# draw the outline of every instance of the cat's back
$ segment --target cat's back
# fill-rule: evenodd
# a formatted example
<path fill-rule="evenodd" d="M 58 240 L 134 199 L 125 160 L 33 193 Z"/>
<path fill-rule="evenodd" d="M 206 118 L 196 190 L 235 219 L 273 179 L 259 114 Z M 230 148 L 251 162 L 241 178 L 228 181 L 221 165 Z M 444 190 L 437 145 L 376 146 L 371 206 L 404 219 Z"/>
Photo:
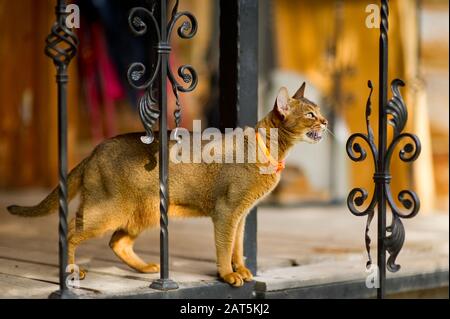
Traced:
<path fill-rule="evenodd" d="M 108 169 L 124 169 L 141 162 L 145 160 L 147 161 L 154 156 L 158 147 L 157 141 L 149 145 L 142 143 L 143 142 L 139 139 L 146 134 L 142 132 L 138 133 L 129 133 L 106 139 L 103 142 L 96 146 L 89 157 L 88 164 L 87 166 L 93 168 L 98 168 L 103 170 Z"/>
<path fill-rule="evenodd" d="M 146 135 L 142 132 L 136 132 L 134 133 L 129 133 L 116 136 L 105 140 L 94 148 L 93 154 L 102 155 L 108 155 L 111 157 L 124 156 L 129 157 L 137 153 L 141 153 L 145 152 L 149 153 L 154 152 L 155 148 L 154 146 L 158 144 L 157 140 L 153 143 L 149 145 L 145 144 L 141 141 L 141 137 Z"/>

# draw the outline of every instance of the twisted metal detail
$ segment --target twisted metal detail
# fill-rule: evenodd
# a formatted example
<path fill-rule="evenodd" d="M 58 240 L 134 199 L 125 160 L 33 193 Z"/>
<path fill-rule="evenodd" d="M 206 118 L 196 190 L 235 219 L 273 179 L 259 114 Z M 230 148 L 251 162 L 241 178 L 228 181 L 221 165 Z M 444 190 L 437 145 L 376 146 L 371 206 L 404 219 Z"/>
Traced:
<path fill-rule="evenodd" d="M 385 184 L 385 195 L 393 216 L 391 225 L 386 228 L 390 235 L 385 237 L 385 246 L 390 256 L 387 262 L 388 271 L 395 272 L 401 268 L 395 261 L 404 243 L 405 233 L 403 224 L 400 218 L 412 218 L 418 213 L 420 206 L 420 202 L 418 197 L 413 191 L 407 190 L 402 190 L 397 197 L 399 201 L 407 212 L 403 212 L 397 205 L 392 195 L 390 185 L 390 165 L 393 153 L 399 143 L 405 139 L 410 139 L 411 142 L 402 147 L 398 154 L 400 159 L 405 162 L 411 162 L 417 159 L 420 154 L 421 147 L 419 139 L 415 135 L 408 133 L 402 133 L 406 125 L 408 115 L 406 106 L 400 92 L 399 87 L 405 85 L 400 79 L 394 79 L 391 84 L 391 88 L 393 96 L 389 101 L 386 108 L 386 112 L 390 117 L 387 122 L 393 127 L 394 133 L 393 139 L 388 147 L 384 161 L 385 172 L 379 172 L 377 171 L 378 164 L 377 160 L 378 152 L 374 141 L 374 137 L 369 118 L 371 114 L 371 98 L 373 90 L 373 86 L 370 80 L 368 84 L 370 91 L 366 106 L 366 112 L 367 134 L 357 133 L 351 135 L 347 142 L 346 148 L 349 158 L 356 162 L 361 162 L 365 160 L 367 156 L 367 151 L 356 140 L 359 138 L 368 144 L 370 153 L 371 153 L 376 171 L 374 175 L 374 180 L 381 179 Z M 377 204 L 377 185 L 375 189 L 368 205 L 363 209 L 365 203 L 369 196 L 367 190 L 360 188 L 355 188 L 350 191 L 347 200 L 347 205 L 352 214 L 356 216 L 368 216 L 366 227 L 365 236 L 366 247 L 368 255 L 368 267 L 372 263 L 372 259 L 370 255 L 370 245 L 371 241 L 368 233 L 370 224 L 374 215 L 374 210 Z"/>
<path fill-rule="evenodd" d="M 128 18 L 130 29 L 135 36 L 142 36 L 148 33 L 151 25 L 156 36 L 157 42 L 154 48 L 156 52 L 156 59 L 149 72 L 143 63 L 137 62 L 130 65 L 127 74 L 130 85 L 136 89 L 145 90 L 145 94 L 141 98 L 139 104 L 139 114 L 147 135 L 141 137 L 141 141 L 146 144 L 150 144 L 155 140 L 153 130 L 155 123 L 159 119 L 159 184 L 160 206 L 160 247 L 161 271 L 160 278 L 152 283 L 150 287 L 156 289 L 165 290 L 175 289 L 179 286 L 169 278 L 168 235 L 168 203 L 169 199 L 168 186 L 168 161 L 167 110 L 167 83 L 170 82 L 176 103 L 174 112 L 175 124 L 175 136 L 179 136 L 176 131 L 179 127 L 181 122 L 181 105 L 178 93 L 186 93 L 194 90 L 198 82 L 197 74 L 191 65 L 179 65 L 177 74 L 181 81 L 173 74 L 169 61 L 169 55 L 171 51 L 170 39 L 176 26 L 182 19 L 186 19 L 177 29 L 178 36 L 183 39 L 191 39 L 197 33 L 197 22 L 194 16 L 188 12 L 178 12 L 179 0 L 176 1 L 171 14 L 171 18 L 167 22 L 167 0 L 159 1 L 160 16 L 155 17 L 156 0 L 151 10 L 142 7 L 138 7 L 131 10 Z"/>
<path fill-rule="evenodd" d="M 178 12 L 179 0 L 177 0 L 172 10 L 171 18 L 167 26 L 167 36 L 163 39 L 159 24 L 154 14 L 154 5 L 151 11 L 142 7 L 133 8 L 130 12 L 128 20 L 130 28 L 133 34 L 137 36 L 143 36 L 149 31 L 149 24 L 152 26 L 157 37 L 158 44 L 155 48 L 157 51 L 157 59 L 152 68 L 151 72 L 147 72 L 145 65 L 139 62 L 131 64 L 128 70 L 128 82 L 133 88 L 150 92 L 145 94 L 141 99 L 139 105 L 141 120 L 146 131 L 146 135 L 141 138 L 144 143 L 151 144 L 154 140 L 153 127 L 160 114 L 156 106 L 156 100 L 153 95 L 153 87 L 162 67 L 167 69 L 167 76 L 171 84 L 173 93 L 176 100 L 176 107 L 174 113 L 176 129 L 181 124 L 181 105 L 179 97 L 179 93 L 185 93 L 193 91 L 196 87 L 198 83 L 198 77 L 194 68 L 188 64 L 179 66 L 177 74 L 184 84 L 178 81 L 169 64 L 162 65 L 161 58 L 161 54 L 167 54 L 171 52 L 170 40 L 175 27 L 182 18 L 186 19 L 177 29 L 178 36 L 183 39 L 191 39 L 196 35 L 198 26 L 195 16 L 186 11 Z"/>
<path fill-rule="evenodd" d="M 70 298 L 71 294 L 68 289 L 66 281 L 67 275 L 66 271 L 68 260 L 67 242 L 68 230 L 67 220 L 68 212 L 68 202 L 67 149 L 67 88 L 68 76 L 67 69 L 71 61 L 76 55 L 79 42 L 77 37 L 66 25 L 66 19 L 67 15 L 66 8 L 66 4 L 64 0 L 58 0 L 55 10 L 56 17 L 56 21 L 52 28 L 50 33 L 46 39 L 45 54 L 51 58 L 57 69 L 56 80 L 58 88 L 58 152 L 59 170 L 58 174 L 59 178 L 59 280 L 60 290 L 49 297 Z"/>
<path fill-rule="evenodd" d="M 66 25 L 65 20 L 67 15 L 65 3 L 57 6 L 56 9 L 57 20 L 52 27 L 51 32 L 46 39 L 46 46 L 45 51 L 46 55 L 52 59 L 55 65 L 62 67 L 67 66 L 76 55 L 79 41 L 76 35 Z"/>

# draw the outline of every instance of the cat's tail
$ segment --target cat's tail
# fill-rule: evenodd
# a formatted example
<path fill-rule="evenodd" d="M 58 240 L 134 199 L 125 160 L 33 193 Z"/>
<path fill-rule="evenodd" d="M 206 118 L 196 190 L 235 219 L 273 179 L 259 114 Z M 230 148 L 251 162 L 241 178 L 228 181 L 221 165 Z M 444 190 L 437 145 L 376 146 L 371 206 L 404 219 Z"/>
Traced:
<path fill-rule="evenodd" d="M 28 207 L 14 205 L 7 207 L 8 211 L 13 215 L 24 217 L 36 217 L 48 215 L 52 213 L 56 212 L 58 206 L 59 192 L 59 187 L 56 187 L 49 195 L 36 206 Z M 68 201 L 74 198 L 77 193 L 80 187 L 82 178 L 87 160 L 87 158 L 80 163 L 69 173 L 68 178 Z"/>

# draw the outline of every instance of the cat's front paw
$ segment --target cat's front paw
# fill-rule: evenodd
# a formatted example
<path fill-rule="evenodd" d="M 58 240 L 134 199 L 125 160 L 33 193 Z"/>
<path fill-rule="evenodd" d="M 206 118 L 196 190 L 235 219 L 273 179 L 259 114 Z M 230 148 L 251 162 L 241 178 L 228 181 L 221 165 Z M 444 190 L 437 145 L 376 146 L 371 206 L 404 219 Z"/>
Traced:
<path fill-rule="evenodd" d="M 84 280 L 86 277 L 86 275 L 88 271 L 85 269 L 80 269 L 79 274 L 79 278 L 80 280 Z"/>
<path fill-rule="evenodd" d="M 243 286 L 244 282 L 244 280 L 241 275 L 237 272 L 232 272 L 234 273 L 230 273 L 222 277 L 223 280 L 227 283 L 235 287 L 239 287 Z"/>
<path fill-rule="evenodd" d="M 245 266 L 241 266 L 236 269 L 236 272 L 241 276 L 244 281 L 249 282 L 253 280 L 253 275 L 250 270 L 246 267 Z"/>
<path fill-rule="evenodd" d="M 83 268 L 79 268 L 78 270 L 72 269 L 71 269 L 70 273 L 72 273 L 72 274 L 76 272 L 77 274 L 77 279 L 80 280 L 84 280 L 88 271 L 87 270 Z"/>

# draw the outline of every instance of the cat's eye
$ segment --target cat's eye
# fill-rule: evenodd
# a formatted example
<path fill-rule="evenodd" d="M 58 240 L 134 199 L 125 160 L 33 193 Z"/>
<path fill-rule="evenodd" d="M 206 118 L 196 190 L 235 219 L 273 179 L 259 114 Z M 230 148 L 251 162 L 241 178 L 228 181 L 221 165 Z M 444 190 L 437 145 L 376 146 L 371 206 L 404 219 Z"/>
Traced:
<path fill-rule="evenodd" d="M 315 114 L 313 112 L 310 112 L 306 113 L 305 117 L 309 119 L 313 119 L 316 118 Z"/>

